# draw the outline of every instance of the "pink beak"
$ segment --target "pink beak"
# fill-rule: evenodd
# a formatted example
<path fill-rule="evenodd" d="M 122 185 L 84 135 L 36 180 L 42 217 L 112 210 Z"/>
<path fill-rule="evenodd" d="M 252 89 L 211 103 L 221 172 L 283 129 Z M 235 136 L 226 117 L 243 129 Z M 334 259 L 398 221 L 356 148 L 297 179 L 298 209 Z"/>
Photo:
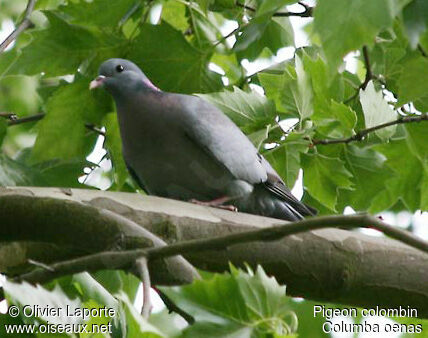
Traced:
<path fill-rule="evenodd" d="M 89 88 L 90 90 L 103 86 L 104 83 L 106 79 L 106 77 L 102 75 L 99 75 L 97 78 L 90 82 Z"/>

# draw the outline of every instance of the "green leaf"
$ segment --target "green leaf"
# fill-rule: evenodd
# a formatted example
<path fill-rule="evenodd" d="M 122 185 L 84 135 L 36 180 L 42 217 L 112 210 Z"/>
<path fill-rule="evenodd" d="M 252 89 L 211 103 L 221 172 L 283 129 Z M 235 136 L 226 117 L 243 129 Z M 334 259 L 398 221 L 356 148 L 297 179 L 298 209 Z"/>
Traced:
<path fill-rule="evenodd" d="M 37 10 L 57 9 L 60 5 L 64 4 L 66 0 L 38 0 L 36 3 L 35 8 Z"/>
<path fill-rule="evenodd" d="M 173 1 L 167 0 L 163 2 L 161 18 L 170 25 L 176 29 L 180 31 L 185 31 L 189 26 L 186 16 L 186 6 L 182 3 L 178 1 Z"/>
<path fill-rule="evenodd" d="M 234 49 L 237 53 L 239 59 L 245 59 L 254 60 L 260 55 L 264 48 L 268 48 L 275 55 L 279 49 L 287 46 L 294 45 L 294 36 L 291 24 L 288 18 L 273 18 L 265 22 L 266 18 L 256 18 L 251 21 L 249 26 L 245 27 L 242 34 L 238 36 Z M 262 21 L 262 23 L 256 26 L 257 21 Z"/>
<path fill-rule="evenodd" d="M 45 162 L 40 163 L 32 168 L 39 172 L 43 180 L 39 181 L 33 183 L 33 185 L 61 187 L 72 188 L 83 188 L 85 185 L 78 183 L 78 177 L 82 175 L 84 168 L 93 165 L 89 161 L 79 159 L 75 160 L 70 160 L 53 160 Z"/>
<path fill-rule="evenodd" d="M 127 296 L 123 293 L 120 293 L 114 296 L 121 302 L 122 309 L 121 314 L 122 318 L 126 318 L 126 322 L 123 322 L 121 327 L 122 333 L 119 337 L 131 337 L 152 338 L 165 337 L 157 328 L 152 325 L 138 313 L 135 307 L 129 300 Z"/>
<path fill-rule="evenodd" d="M 102 123 L 106 128 L 106 135 L 105 139 L 104 146 L 107 150 L 113 166 L 114 172 L 114 180 L 116 189 L 120 190 L 129 176 L 126 165 L 123 158 L 122 149 L 122 144 L 118 122 L 116 113 L 108 113 L 104 118 Z"/>
<path fill-rule="evenodd" d="M 231 274 L 220 275 L 216 274 L 205 280 L 197 280 L 190 285 L 179 287 L 161 288 L 167 295 L 185 311 L 194 316 L 196 323 L 185 330 L 184 335 L 188 337 L 200 337 L 203 332 L 211 332 L 213 336 L 227 336 L 252 337 L 262 335 L 286 335 L 295 331 L 297 326 L 296 318 L 288 307 L 288 300 L 285 295 L 285 287 L 281 287 L 273 277 L 268 277 L 260 266 L 255 273 L 245 273 L 232 267 Z"/>
<path fill-rule="evenodd" d="M 6 136 L 7 130 L 7 122 L 5 118 L 0 117 L 0 147 L 2 143 L 5 136 Z"/>
<path fill-rule="evenodd" d="M 314 29 L 319 35 L 322 42 L 322 46 L 333 71 L 342 62 L 342 58 L 349 52 L 360 48 L 366 44 L 372 44 L 377 33 L 382 29 L 392 26 L 393 10 L 393 6 L 391 0 L 374 0 L 370 1 L 362 0 L 325 0 L 319 2 L 316 7 L 314 13 Z"/>
<path fill-rule="evenodd" d="M 88 132 L 85 127 L 85 123 L 93 123 L 98 124 L 102 116 L 105 112 L 110 110 L 110 99 L 105 99 L 105 94 L 100 91 L 96 93 L 88 90 L 88 84 L 89 80 L 85 78 L 75 79 L 73 83 L 60 87 L 50 98 L 46 104 L 46 110 L 47 114 L 42 121 L 38 122 L 38 135 L 33 150 L 31 158 L 33 162 L 40 162 L 55 159 L 61 159 L 68 160 L 76 158 L 84 159 L 89 153 L 93 146 L 96 139 L 96 134 Z M 100 100 L 95 97 L 101 95 L 104 100 Z"/>
<path fill-rule="evenodd" d="M 237 87 L 233 87 L 233 92 L 227 91 L 209 94 L 199 94 L 199 96 L 215 105 L 227 115 L 239 126 L 248 131 L 252 131 L 262 129 L 269 123 L 273 122 L 276 115 L 276 111 L 273 102 L 260 95 L 255 92 L 249 93 L 243 91 Z"/>
<path fill-rule="evenodd" d="M 296 78 L 297 82 L 292 84 L 291 89 L 298 111 L 302 121 L 311 116 L 313 112 L 312 99 L 313 101 L 313 94 L 310 79 L 308 75 L 305 71 L 300 57 L 297 55 L 295 56 Z"/>
<path fill-rule="evenodd" d="M 426 140 L 428 128 L 428 122 L 423 121 L 419 123 L 409 123 L 405 125 L 406 133 L 407 135 L 406 140 L 409 148 L 416 157 L 420 160 L 423 165 L 428 165 L 428 144 Z"/>
<path fill-rule="evenodd" d="M 423 211 L 428 211 L 428 166 L 424 166 L 423 179 L 422 177 L 421 188 L 421 194 L 420 209 Z"/>
<path fill-rule="evenodd" d="M 361 89 L 360 92 L 360 100 L 363 110 L 365 121 L 366 128 L 370 128 L 384 123 L 396 120 L 397 118 L 396 114 L 384 99 L 381 92 L 376 92 L 372 81 L 370 81 L 367 86 L 365 90 Z M 378 137 L 385 141 L 391 137 L 395 133 L 396 127 L 395 125 L 389 127 L 380 129 L 375 132 Z"/>
<path fill-rule="evenodd" d="M 301 154 L 301 161 L 304 172 L 304 185 L 307 191 L 317 200 L 322 204 L 331 210 L 336 211 L 337 197 L 340 189 L 352 190 L 352 185 L 350 179 L 352 175 L 345 167 L 343 162 L 338 158 L 331 158 L 320 154 L 316 155 L 312 154 Z"/>
<path fill-rule="evenodd" d="M 287 82 L 286 74 L 285 76 L 283 71 L 279 74 L 275 73 L 270 73 L 266 71 L 264 72 L 260 72 L 257 76 L 265 92 L 266 97 L 275 102 L 276 109 L 279 111 L 284 111 L 289 110 L 286 104 L 283 104 L 283 93 L 285 85 Z M 291 109 L 294 113 L 295 110 L 297 115 L 297 110 L 294 105 Z"/>
<path fill-rule="evenodd" d="M 174 92 L 188 93 L 201 92 L 212 92 L 218 90 L 222 87 L 221 76 L 209 70 L 208 65 L 210 58 L 210 54 L 200 52 L 191 46 L 185 39 L 181 33 L 170 26 L 169 24 L 163 22 L 159 25 L 143 25 L 140 33 L 135 40 L 130 51 L 128 58 L 136 62 L 153 82 L 157 86 L 163 90 Z"/>
<path fill-rule="evenodd" d="M 33 186 L 38 184 L 35 182 L 40 182 L 40 173 L 36 170 L 26 166 L 18 162 L 11 159 L 4 154 L 0 153 L 0 186 Z"/>
<path fill-rule="evenodd" d="M 307 54 L 305 49 L 303 53 L 303 62 L 306 73 L 310 74 L 311 82 L 314 94 L 314 99 L 315 103 L 320 100 L 328 102 L 331 99 L 340 102 L 344 100 L 344 89 L 345 85 L 342 76 L 338 74 L 335 75 L 333 79 L 330 79 L 329 71 L 329 67 L 319 55 L 318 49 L 314 49 L 317 57 L 313 58 Z"/>
<path fill-rule="evenodd" d="M 21 117 L 28 115 L 37 113 L 40 105 L 40 98 L 37 92 L 39 81 L 38 77 L 20 76 L 7 76 L 3 77 L 0 77 L 0 111 L 5 112 L 12 112 Z"/>
<path fill-rule="evenodd" d="M 316 131 L 327 137 L 334 138 L 341 138 L 348 137 L 354 134 L 354 128 L 357 122 L 357 116 L 350 106 L 331 100 L 328 105 L 324 105 L 318 104 L 318 108 L 313 115 L 312 118 L 316 127 Z"/>
<path fill-rule="evenodd" d="M 214 0 L 196 0 L 199 6 L 205 14 L 207 13 L 210 6 L 211 5 L 216 1 Z"/>
<path fill-rule="evenodd" d="M 112 28 L 118 25 L 122 18 L 133 8 L 136 3 L 136 0 L 122 0 L 118 1 L 102 0 L 96 0 L 89 2 L 82 0 L 77 0 L 79 1 L 69 2 L 66 6 L 62 6 L 58 9 L 66 15 L 71 23 L 75 23 L 85 25 L 98 26 L 104 29 L 108 28 Z"/>
<path fill-rule="evenodd" d="M 68 298 L 59 286 L 50 291 L 47 290 L 40 285 L 34 286 L 26 282 L 18 284 L 6 280 L 3 285 L 6 297 L 10 304 L 14 304 L 19 305 L 21 309 L 20 314 L 21 317 L 27 317 L 22 314 L 22 307 L 27 305 L 32 307 L 60 309 L 63 315 L 49 315 L 50 312 L 40 312 L 39 318 L 54 324 L 75 324 L 82 323 L 82 317 L 66 316 L 67 306 L 70 313 L 75 313 L 75 309 L 80 309 L 82 306 L 80 300 L 73 300 Z M 35 316 L 30 320 L 34 323 Z"/>
<path fill-rule="evenodd" d="M 100 52 L 104 55 L 110 51 L 114 50 L 119 51 L 123 49 L 126 41 L 113 35 L 91 30 L 75 25 L 69 24 L 55 12 L 45 11 L 44 13 L 49 21 L 49 27 L 45 29 L 41 30 L 32 31 L 33 41 L 21 50 L 22 52 L 9 71 L 10 74 L 23 73 L 28 75 L 44 73 L 47 76 L 56 76 L 70 74 L 74 74 L 81 63 L 95 52 Z"/>
<path fill-rule="evenodd" d="M 288 187 L 292 188 L 297 180 L 298 174 L 301 167 L 300 161 L 300 157 L 301 153 L 304 153 L 308 150 L 309 142 L 301 138 L 295 139 L 289 137 L 277 147 L 263 154 L 268 161 L 278 173 L 285 182 Z"/>
<path fill-rule="evenodd" d="M 380 152 L 387 158 L 385 164 L 395 172 L 385 183 L 387 191 L 382 193 L 378 197 L 387 207 L 393 205 L 399 198 L 404 204 L 409 212 L 413 212 L 420 208 L 421 185 L 421 181 L 424 170 L 422 165 L 418 158 L 414 156 L 412 152 L 409 148 L 406 139 L 402 139 L 392 141 L 387 144 L 376 145 L 374 149 Z M 373 202 L 372 210 L 378 206 Z"/>
<path fill-rule="evenodd" d="M 265 47 L 269 48 L 274 54 L 280 48 L 290 44 L 294 44 L 293 32 L 288 18 L 272 19 L 272 15 L 278 10 L 288 4 L 294 2 L 290 0 L 271 0 L 271 1 L 263 1 L 257 10 L 255 15 L 245 27 L 237 38 L 237 40 L 233 48 L 235 52 L 241 52 L 241 58 L 246 58 L 253 59 L 257 57 L 263 49 Z"/>
<path fill-rule="evenodd" d="M 410 150 L 417 157 L 421 163 L 423 168 L 420 192 L 421 190 L 420 205 L 420 210 L 428 210 L 428 146 L 426 141 L 427 129 L 426 121 L 418 124 L 412 123 L 405 126 L 407 134 L 406 140 Z"/>
<path fill-rule="evenodd" d="M 131 302 L 134 302 L 137 291 L 140 284 L 140 280 L 130 273 L 120 270 L 103 270 L 92 273 L 93 277 L 101 284 L 112 294 L 124 293 L 127 295 Z"/>
<path fill-rule="evenodd" d="M 374 197 L 384 190 L 386 185 L 386 180 L 390 178 L 393 172 L 385 166 L 385 158 L 377 152 L 369 148 L 363 148 L 353 145 L 344 146 L 344 157 L 348 167 L 353 176 L 353 182 L 355 186 L 355 190 L 351 191 L 341 191 L 339 199 L 343 200 L 343 207 L 350 205 L 354 210 L 361 211 L 367 211 L 372 205 L 375 209 L 379 205 L 374 205 L 373 198 L 366 198 L 369 196 Z"/>
<path fill-rule="evenodd" d="M 398 89 L 399 101 L 396 105 L 402 105 L 409 102 L 414 102 L 416 109 L 423 100 L 428 107 L 428 81 L 425 80 L 428 78 L 428 59 L 423 57 L 419 57 L 410 60 L 403 65 L 404 69 L 400 77 L 398 85 Z"/>
<path fill-rule="evenodd" d="M 280 70 L 278 75 L 278 71 L 267 71 L 258 75 L 262 85 L 265 89 L 268 97 L 274 100 L 279 110 L 289 112 L 300 116 L 301 122 L 311 116 L 313 112 L 313 93 L 309 74 L 305 72 L 301 58 L 296 54 L 294 67 L 288 62 L 284 63 L 284 71 Z"/>
<path fill-rule="evenodd" d="M 412 48 L 415 49 L 419 41 L 420 35 L 426 30 L 428 23 L 428 2 L 424 0 L 414 0 L 404 8 L 403 13 L 403 19 L 409 41 Z"/>

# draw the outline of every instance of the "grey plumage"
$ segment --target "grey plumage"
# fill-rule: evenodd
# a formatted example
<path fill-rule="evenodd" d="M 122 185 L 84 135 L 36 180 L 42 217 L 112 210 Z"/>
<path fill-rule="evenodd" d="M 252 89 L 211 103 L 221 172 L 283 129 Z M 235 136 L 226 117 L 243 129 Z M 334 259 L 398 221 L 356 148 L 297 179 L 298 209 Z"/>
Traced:
<path fill-rule="evenodd" d="M 91 83 L 91 88 L 103 86 L 111 93 L 115 101 L 117 109 L 125 161 L 131 173 L 144 190 L 149 194 L 183 200 L 212 201 L 226 196 L 231 199 L 226 204 L 233 204 L 240 211 L 290 220 L 297 220 L 314 213 L 314 209 L 303 204 L 294 197 L 279 176 L 266 160 L 259 154 L 251 142 L 231 120 L 212 104 L 196 96 L 163 92 L 155 87 L 138 67 L 130 61 L 121 59 L 110 59 L 102 64 L 99 71 L 100 76 Z"/>

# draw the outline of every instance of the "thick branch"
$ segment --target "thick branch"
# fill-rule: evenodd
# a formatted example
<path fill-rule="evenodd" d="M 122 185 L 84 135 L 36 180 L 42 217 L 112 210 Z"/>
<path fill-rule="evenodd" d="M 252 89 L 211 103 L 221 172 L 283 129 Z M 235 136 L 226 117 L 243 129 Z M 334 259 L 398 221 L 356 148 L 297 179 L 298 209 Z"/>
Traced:
<path fill-rule="evenodd" d="M 29 241 L 47 243 L 53 243 L 64 248 L 73 248 L 75 252 L 71 258 L 105 250 L 115 250 L 165 245 L 165 242 L 131 220 L 109 210 L 97 208 L 74 200 L 72 191 L 70 195 L 57 188 L 54 197 L 35 197 L 26 193 L 12 192 L 8 189 L 0 188 L 0 237 L 3 242 Z M 178 258 L 178 260 L 161 262 L 151 273 L 160 283 L 171 281 L 171 277 L 177 276 L 177 281 L 190 281 L 198 275 L 191 265 L 182 258 Z M 111 262 L 106 260 L 103 264 L 104 268 L 109 268 Z M 173 270 L 175 275 L 171 276 Z M 131 264 L 126 268 L 131 268 Z"/>
<path fill-rule="evenodd" d="M 231 245 L 225 249 L 191 253 L 184 255 L 194 266 L 210 271 L 228 271 L 229 262 L 242 267 L 245 262 L 254 268 L 260 263 L 269 275 L 275 276 L 279 282 L 287 285 L 287 293 L 292 296 L 298 296 L 313 300 L 367 307 L 379 305 L 385 307 L 409 306 L 418 309 L 420 317 L 428 317 L 428 255 L 398 242 L 385 238 L 376 238 L 340 229 L 320 229 L 266 242 L 259 241 L 248 244 L 243 243 Z M 51 197 L 79 201 L 101 209 L 107 209 L 131 219 L 169 243 L 181 243 L 185 241 L 211 238 L 261 228 L 285 224 L 283 221 L 204 207 L 177 201 L 126 193 L 119 193 L 72 189 L 72 196 L 60 194 L 58 189 L 40 188 L 17 188 L 8 190 L 17 194 L 31 194 L 35 201 L 27 200 L 27 206 L 40 198 Z M 27 210 L 11 209 L 15 223 L 19 225 Z M 40 218 L 48 225 L 55 213 L 40 209 Z M 157 278 L 153 273 L 159 265 L 152 260 L 150 264 L 152 283 L 157 284 Z M 107 262 L 111 269 L 122 264 L 119 259 Z M 56 223 L 56 232 L 60 233 L 63 227 L 62 223 Z M 81 219 L 77 212 L 70 218 Z M 45 257 L 34 260 L 46 263 Z M 28 232 L 34 231 L 29 223 Z M 8 201 L 2 199 L 0 207 Z M 44 250 L 43 254 L 48 255 L 49 251 Z M 54 268 L 55 264 L 47 263 Z"/>
<path fill-rule="evenodd" d="M 32 24 L 29 18 L 31 14 L 33 11 L 36 0 L 29 0 L 25 11 L 23 19 L 16 29 L 0 44 L 0 53 L 4 51 L 21 33 L 32 25 Z"/>
<path fill-rule="evenodd" d="M 142 258 L 155 259 L 170 257 L 178 254 L 183 255 L 204 251 L 226 249 L 233 245 L 257 241 L 271 241 L 280 239 L 284 237 L 300 233 L 324 228 L 339 227 L 350 229 L 355 228 L 374 228 L 395 239 L 424 252 L 428 254 L 428 243 L 406 231 L 391 226 L 386 224 L 377 218 L 367 215 L 338 215 L 336 216 L 326 216 L 307 219 L 283 225 L 275 225 L 271 227 L 258 230 L 254 230 L 212 238 L 200 239 L 192 240 L 161 247 L 123 251 L 119 252 L 104 252 L 84 257 L 67 262 L 61 262 L 51 267 L 51 270 L 41 268 L 37 270 L 38 276 L 43 275 L 47 276 L 52 275 L 56 277 L 66 274 L 70 271 L 74 273 L 88 270 L 89 268 L 99 270 L 105 268 L 104 261 L 121 261 L 124 266 L 129 266 L 133 262 Z M 34 281 L 31 272 L 24 279 Z M 44 283 L 48 279 L 43 279 Z"/>
<path fill-rule="evenodd" d="M 417 116 L 408 116 L 400 118 L 396 120 L 385 123 L 369 128 L 358 131 L 355 135 L 347 138 L 337 139 L 316 139 L 312 141 L 312 145 L 325 145 L 343 143 L 349 143 L 355 141 L 359 141 L 363 140 L 365 136 L 377 130 L 385 128 L 394 125 L 400 124 L 420 122 L 424 121 L 428 121 L 428 113 Z"/>

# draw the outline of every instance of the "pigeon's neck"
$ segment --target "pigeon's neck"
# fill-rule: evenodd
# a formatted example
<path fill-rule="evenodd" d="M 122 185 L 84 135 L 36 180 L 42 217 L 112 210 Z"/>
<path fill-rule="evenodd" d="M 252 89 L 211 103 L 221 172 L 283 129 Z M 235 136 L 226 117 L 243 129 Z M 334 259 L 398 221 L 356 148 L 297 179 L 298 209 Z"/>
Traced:
<path fill-rule="evenodd" d="M 144 78 L 143 81 L 143 86 L 148 89 L 150 89 L 156 91 L 160 91 L 160 89 L 155 86 L 148 78 Z"/>

